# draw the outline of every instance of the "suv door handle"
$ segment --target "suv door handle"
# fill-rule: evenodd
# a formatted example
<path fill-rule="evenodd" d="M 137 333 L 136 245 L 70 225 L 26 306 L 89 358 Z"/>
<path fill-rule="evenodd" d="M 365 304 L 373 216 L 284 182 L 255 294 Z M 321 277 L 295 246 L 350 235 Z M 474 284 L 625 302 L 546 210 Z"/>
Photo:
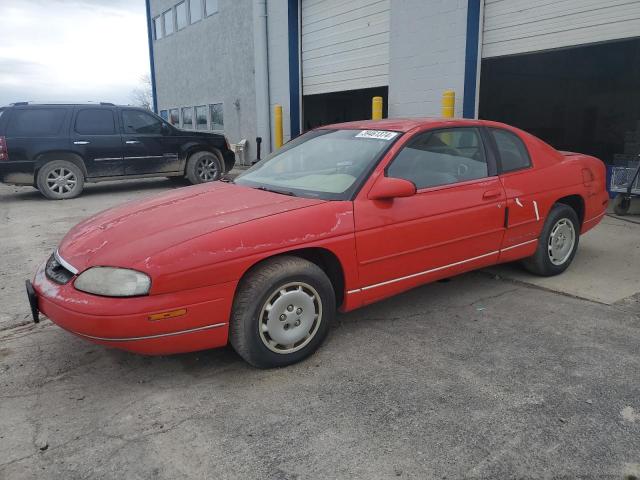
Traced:
<path fill-rule="evenodd" d="M 500 197 L 502 193 L 501 191 L 496 189 L 497 190 L 489 190 L 485 192 L 484 193 L 482 198 L 486 200 Z"/>
<path fill-rule="evenodd" d="M 91 143 L 88 141 L 74 141 L 73 143 L 76 145 L 86 145 Z"/>
<path fill-rule="evenodd" d="M 136 140 L 129 140 L 125 142 L 126 144 L 131 145 L 136 144 L 140 144 L 140 142 Z"/>

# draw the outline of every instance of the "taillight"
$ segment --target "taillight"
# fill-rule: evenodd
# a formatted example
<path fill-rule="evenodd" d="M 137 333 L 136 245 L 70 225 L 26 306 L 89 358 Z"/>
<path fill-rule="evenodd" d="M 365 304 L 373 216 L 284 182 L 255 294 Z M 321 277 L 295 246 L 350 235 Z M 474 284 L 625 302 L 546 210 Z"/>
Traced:
<path fill-rule="evenodd" d="M 4 136 L 0 136 L 0 161 L 4 160 L 8 160 L 8 152 L 6 144 L 6 139 Z"/>

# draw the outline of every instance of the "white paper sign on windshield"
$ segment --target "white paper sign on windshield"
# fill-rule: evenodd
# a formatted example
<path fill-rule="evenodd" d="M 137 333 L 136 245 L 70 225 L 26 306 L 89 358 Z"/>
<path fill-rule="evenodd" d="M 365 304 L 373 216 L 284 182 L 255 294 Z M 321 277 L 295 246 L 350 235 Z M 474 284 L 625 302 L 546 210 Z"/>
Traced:
<path fill-rule="evenodd" d="M 382 140 L 388 141 L 394 139 L 398 134 L 398 132 L 387 131 L 375 130 L 363 130 L 354 137 L 357 138 L 364 138 Z"/>

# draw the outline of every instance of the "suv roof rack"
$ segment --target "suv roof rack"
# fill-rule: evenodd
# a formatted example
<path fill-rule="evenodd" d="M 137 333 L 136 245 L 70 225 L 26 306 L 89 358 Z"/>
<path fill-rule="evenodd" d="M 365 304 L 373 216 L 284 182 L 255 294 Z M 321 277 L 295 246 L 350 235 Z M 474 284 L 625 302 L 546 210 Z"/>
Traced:
<path fill-rule="evenodd" d="M 18 102 L 10 103 L 9 106 L 15 106 L 38 105 L 96 105 L 111 106 L 115 106 L 115 104 L 111 102 L 103 102 L 87 101 L 83 102 L 61 101 L 22 101 Z"/>

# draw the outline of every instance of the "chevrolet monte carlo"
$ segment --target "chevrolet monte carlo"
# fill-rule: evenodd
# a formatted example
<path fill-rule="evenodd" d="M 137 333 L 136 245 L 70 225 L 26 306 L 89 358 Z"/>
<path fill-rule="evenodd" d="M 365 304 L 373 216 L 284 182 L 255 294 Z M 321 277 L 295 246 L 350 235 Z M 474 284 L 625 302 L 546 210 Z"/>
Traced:
<path fill-rule="evenodd" d="M 321 344 L 337 311 L 349 311 L 429 282 L 500 263 L 520 261 L 535 275 L 555 275 L 564 271 L 574 259 L 580 235 L 592 229 L 603 217 L 607 203 L 604 165 L 600 160 L 586 155 L 558 151 L 526 132 L 491 121 L 426 119 L 388 120 L 335 124 L 308 132 L 250 168 L 233 182 L 218 182 L 177 189 L 159 196 L 114 207 L 75 226 L 26 286 L 35 321 L 41 312 L 63 328 L 91 342 L 145 354 L 170 354 L 225 346 L 228 342 L 249 363 L 260 368 L 289 365 L 310 355 Z"/>

